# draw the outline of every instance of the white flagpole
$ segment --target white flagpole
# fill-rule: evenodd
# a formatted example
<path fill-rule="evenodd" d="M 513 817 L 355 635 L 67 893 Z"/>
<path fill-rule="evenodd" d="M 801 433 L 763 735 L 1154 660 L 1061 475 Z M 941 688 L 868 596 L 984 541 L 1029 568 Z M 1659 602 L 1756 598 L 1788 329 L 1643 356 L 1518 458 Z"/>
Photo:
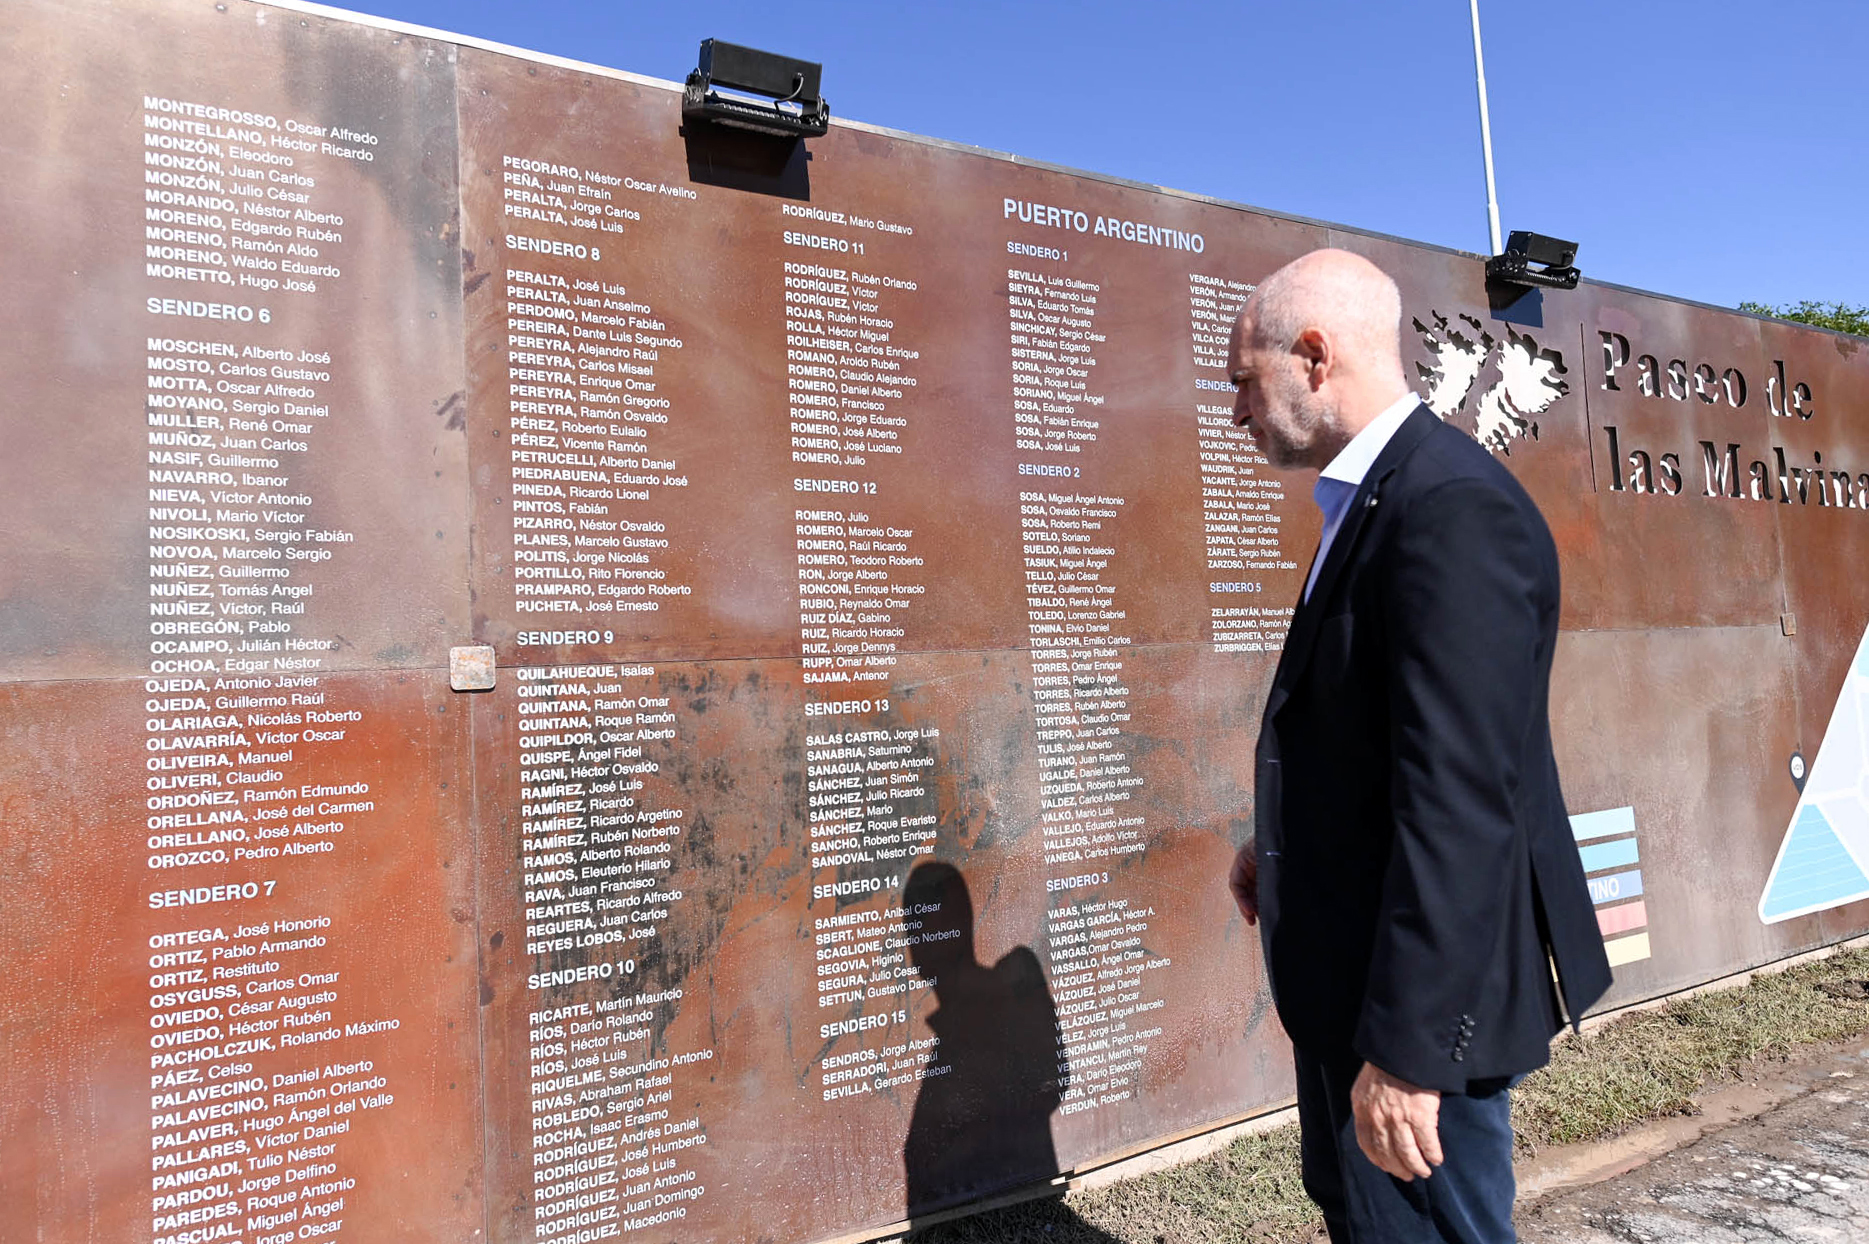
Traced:
<path fill-rule="evenodd" d="M 1486 187 L 1489 230 L 1492 253 L 1498 256 L 1503 250 L 1496 191 L 1486 83 L 1482 49 L 1478 0 L 1469 0 L 1472 26 Z"/>

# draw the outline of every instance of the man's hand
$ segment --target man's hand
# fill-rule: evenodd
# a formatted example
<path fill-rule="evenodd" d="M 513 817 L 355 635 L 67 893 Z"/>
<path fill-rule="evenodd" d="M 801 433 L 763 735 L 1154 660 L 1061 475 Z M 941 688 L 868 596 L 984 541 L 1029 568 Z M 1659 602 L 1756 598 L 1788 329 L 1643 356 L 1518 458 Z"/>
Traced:
<path fill-rule="evenodd" d="M 1351 1099 L 1358 1142 L 1365 1155 L 1381 1170 L 1401 1180 L 1428 1178 L 1444 1158 L 1438 1136 L 1439 1093 L 1414 1086 L 1366 1062 L 1352 1087 Z"/>
<path fill-rule="evenodd" d="M 1249 925 L 1256 924 L 1258 916 L 1256 841 L 1249 839 L 1237 854 L 1230 870 L 1228 884 L 1240 912 Z"/>

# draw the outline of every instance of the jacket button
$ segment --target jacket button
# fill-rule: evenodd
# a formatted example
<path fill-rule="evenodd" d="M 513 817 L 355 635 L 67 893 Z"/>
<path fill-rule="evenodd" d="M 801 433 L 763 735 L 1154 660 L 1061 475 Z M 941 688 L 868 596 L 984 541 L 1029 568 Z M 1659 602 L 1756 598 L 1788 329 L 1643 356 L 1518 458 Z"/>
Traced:
<path fill-rule="evenodd" d="M 1464 1053 L 1460 1050 L 1455 1050 L 1452 1055 L 1452 1060 L 1456 1062 L 1460 1062 L 1464 1060 Z"/>

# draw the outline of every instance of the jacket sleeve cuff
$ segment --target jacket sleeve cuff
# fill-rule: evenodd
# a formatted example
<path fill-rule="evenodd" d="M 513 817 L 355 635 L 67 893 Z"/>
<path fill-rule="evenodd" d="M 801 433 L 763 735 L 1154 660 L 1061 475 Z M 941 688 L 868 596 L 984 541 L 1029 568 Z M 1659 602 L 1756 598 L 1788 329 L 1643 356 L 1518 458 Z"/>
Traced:
<path fill-rule="evenodd" d="M 1449 1016 L 1447 1021 L 1427 1030 L 1418 1022 L 1397 1022 L 1394 1018 L 1366 1011 L 1352 1042 L 1353 1051 L 1360 1059 L 1414 1086 L 1443 1093 L 1465 1093 L 1470 1077 L 1464 1062 L 1471 1035 L 1472 1021 L 1468 1016 Z"/>

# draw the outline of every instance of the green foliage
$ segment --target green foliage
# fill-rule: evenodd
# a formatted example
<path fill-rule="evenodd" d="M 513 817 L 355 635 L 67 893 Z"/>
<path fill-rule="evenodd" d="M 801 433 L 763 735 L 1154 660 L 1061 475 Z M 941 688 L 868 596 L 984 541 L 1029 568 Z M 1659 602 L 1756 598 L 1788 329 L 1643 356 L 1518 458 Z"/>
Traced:
<path fill-rule="evenodd" d="M 1739 310 L 1796 322 L 1858 336 L 1869 337 L 1869 306 L 1853 305 L 1840 302 L 1829 303 L 1807 300 L 1779 307 L 1749 301 L 1740 303 Z"/>

